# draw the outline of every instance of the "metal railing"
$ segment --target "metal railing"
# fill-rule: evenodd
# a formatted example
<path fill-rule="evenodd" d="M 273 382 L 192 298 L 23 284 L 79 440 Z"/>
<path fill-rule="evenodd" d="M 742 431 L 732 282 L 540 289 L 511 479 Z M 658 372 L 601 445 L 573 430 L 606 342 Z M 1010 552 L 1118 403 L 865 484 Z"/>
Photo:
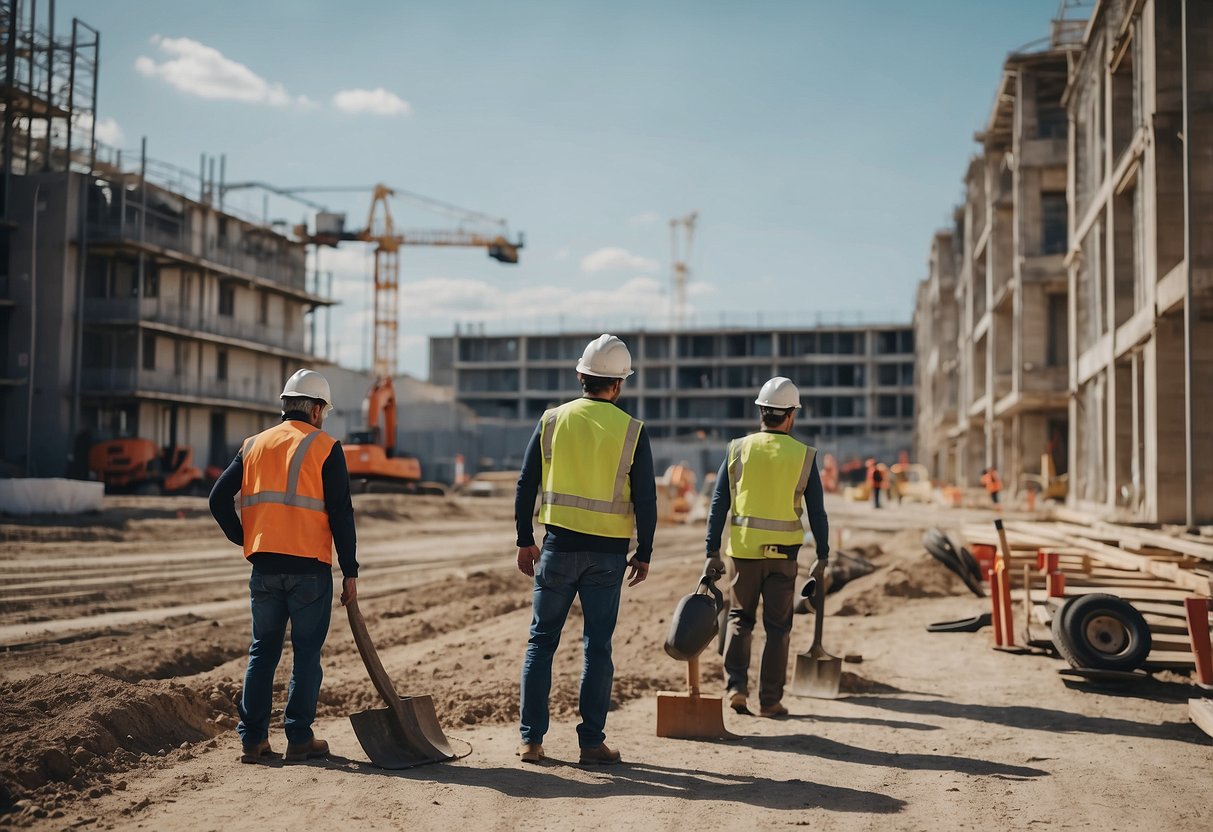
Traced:
<path fill-rule="evenodd" d="M 302 353 L 306 351 L 305 329 L 301 322 L 298 328 L 275 327 L 216 314 L 205 314 L 199 309 L 185 309 L 161 303 L 159 299 L 144 298 L 141 303 L 134 298 L 87 298 L 84 305 L 85 319 L 93 322 L 108 321 L 142 321 L 159 323 L 199 332 L 248 341 L 261 345 Z"/>
<path fill-rule="evenodd" d="M 130 367 L 117 367 L 101 369 L 87 369 L 82 372 L 81 387 L 87 393 L 108 393 L 113 394 L 132 393 L 136 391 L 224 400 L 267 406 L 274 406 L 276 389 L 273 383 L 258 383 L 255 379 L 243 378 L 230 379 L 200 378 L 176 374 L 169 372 L 140 370 Z"/>
<path fill-rule="evenodd" d="M 254 252 L 223 243 L 223 238 L 204 238 L 190 230 L 185 223 L 148 222 L 142 233 L 142 240 L 148 244 L 198 259 L 205 264 L 211 264 L 247 274 L 297 290 L 306 290 L 306 260 L 301 246 L 297 256 L 279 252 Z M 139 208 L 128 206 L 126 223 L 113 219 L 92 222 L 89 226 L 90 241 L 137 243 L 140 239 L 138 216 Z"/>

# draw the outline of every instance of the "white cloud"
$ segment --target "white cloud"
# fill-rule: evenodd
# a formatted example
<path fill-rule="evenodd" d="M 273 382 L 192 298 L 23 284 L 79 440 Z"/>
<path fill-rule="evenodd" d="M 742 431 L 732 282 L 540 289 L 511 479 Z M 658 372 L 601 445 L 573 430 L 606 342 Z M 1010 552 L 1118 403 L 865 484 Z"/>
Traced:
<path fill-rule="evenodd" d="M 111 146 L 118 147 L 124 142 L 125 138 L 123 131 L 115 119 L 111 117 L 107 117 L 95 122 L 95 137 L 97 141 Z M 83 134 L 87 134 L 94 126 L 92 116 L 86 113 L 82 113 L 76 116 L 76 124 L 73 129 Z M 87 143 L 87 135 L 85 135 L 84 143 Z M 77 139 L 73 138 L 74 145 Z"/>
<path fill-rule="evenodd" d="M 502 284 L 467 278 L 426 278 L 407 285 L 406 292 L 411 301 L 402 308 L 402 317 L 431 320 L 443 318 L 484 321 L 510 321 L 540 318 L 551 320 L 560 317 L 584 317 L 589 311 L 595 318 L 616 317 L 636 318 L 644 317 L 654 310 L 664 309 L 664 285 L 652 277 L 637 276 L 616 285 L 595 289 L 578 286 L 537 285 L 508 289 Z"/>
<path fill-rule="evenodd" d="M 603 247 L 581 258 L 581 269 L 587 273 L 622 270 L 646 272 L 652 273 L 660 269 L 659 263 L 655 260 L 634 254 L 620 247 Z"/>
<path fill-rule="evenodd" d="M 386 90 L 382 86 L 374 89 L 352 89 L 340 91 L 333 96 L 333 104 L 342 111 L 353 114 L 370 114 L 383 116 L 410 115 L 412 111 L 410 104 L 395 94 Z"/>
<path fill-rule="evenodd" d="M 211 100 L 231 100 L 280 107 L 295 106 L 308 106 L 311 102 L 305 97 L 293 98 L 281 83 L 268 81 L 243 64 L 228 58 L 216 49 L 188 38 L 168 38 L 155 35 L 151 40 L 165 58 L 161 63 L 147 56 L 137 57 L 134 68 L 144 76 L 163 80 L 179 91 Z"/>
<path fill-rule="evenodd" d="M 646 211 L 629 218 L 627 222 L 631 226 L 645 226 L 657 223 L 661 220 L 660 215 L 653 211 Z"/>
<path fill-rule="evenodd" d="M 564 247 L 557 250 L 553 255 L 553 259 L 557 261 L 567 261 L 571 254 L 569 247 Z"/>

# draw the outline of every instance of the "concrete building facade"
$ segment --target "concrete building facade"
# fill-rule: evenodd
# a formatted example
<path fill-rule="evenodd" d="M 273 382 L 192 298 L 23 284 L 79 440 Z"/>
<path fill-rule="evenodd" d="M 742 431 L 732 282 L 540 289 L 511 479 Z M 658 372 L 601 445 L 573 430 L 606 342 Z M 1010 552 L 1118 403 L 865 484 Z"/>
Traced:
<path fill-rule="evenodd" d="M 934 478 L 974 486 L 987 466 L 999 469 L 1009 490 L 1017 490 L 1024 475 L 1040 476 L 1043 455 L 1050 454 L 1055 470 L 1064 473 L 1067 463 L 1067 286 L 1065 256 L 1067 241 L 1066 181 L 1067 119 L 1062 101 L 1074 47 L 1053 42 L 1045 49 L 1015 53 L 1007 57 L 987 124 L 977 136 L 982 151 L 971 160 L 964 177 L 964 202 L 955 213 L 954 228 L 937 233 L 932 244 L 929 274 L 919 294 L 916 315 L 918 337 L 931 343 L 939 352 L 933 363 L 929 353 L 919 353 L 919 457 L 929 463 Z"/>
<path fill-rule="evenodd" d="M 1103 513 L 1114 512 L 1144 521 L 1189 523 L 1213 521 L 1213 423 L 1208 418 L 1213 393 L 1213 4 L 1191 0 L 1102 0 L 1094 10 L 1066 96 L 1071 129 L 1069 153 L 1070 239 L 1068 262 L 1072 360 L 1068 380 L 1072 426 L 1070 500 L 1074 505 Z"/>
<path fill-rule="evenodd" d="M 891 460 L 901 451 L 909 451 L 913 422 L 913 331 L 905 324 L 869 327 L 855 326 L 766 330 L 702 329 L 682 331 L 616 332 L 630 347 L 636 372 L 625 388 L 621 406 L 645 422 L 654 440 L 705 439 L 717 444 L 755 429 L 754 396 L 764 381 L 779 374 L 790 378 L 800 387 L 804 409 L 796 427 L 804 437 L 838 456 L 876 454 Z M 430 338 L 430 381 L 454 387 L 456 400 L 476 413 L 481 422 L 514 424 L 529 432 L 546 409 L 581 394 L 573 369 L 587 342 L 601 333 L 567 333 L 555 335 L 460 335 Z"/>
<path fill-rule="evenodd" d="M 932 426 L 949 423 L 950 411 L 932 396 L 944 371 L 925 354 L 918 377 L 920 457 L 935 460 L 937 477 L 972 486 L 985 466 L 997 466 L 1010 490 L 1021 490 L 1031 475 L 1040 475 L 1042 454 L 1068 479 L 1068 503 L 1077 508 L 1144 522 L 1193 524 L 1213 519 L 1213 423 L 1200 417 L 1213 403 L 1213 13 L 1213 4 L 1186 0 L 1099 0 L 1078 38 L 1055 39 L 1045 51 L 1013 54 L 1007 59 L 989 123 L 977 137 L 983 147 L 965 172 L 965 200 L 952 233 L 958 257 L 956 289 L 959 322 L 956 421 L 946 443 Z M 915 318 L 920 342 L 936 324 L 938 234 Z"/>
<path fill-rule="evenodd" d="M 8 205 L 6 325 L 0 353 L 0 372 L 6 380 L 0 402 L 6 431 L 0 441 L 0 456 L 10 469 L 42 476 L 85 475 L 85 451 L 93 442 L 118 437 L 142 437 L 163 446 L 178 444 L 193 448 L 195 465 L 225 465 L 243 438 L 266 427 L 280 411 L 275 400 L 284 379 L 297 368 L 317 363 L 306 344 L 305 312 L 331 302 L 305 289 L 305 247 L 275 230 L 219 210 L 207 199 L 195 199 L 136 174 L 97 170 L 90 176 L 70 171 L 10 176 Z"/>
<path fill-rule="evenodd" d="M 958 355 L 960 312 L 956 293 L 958 256 L 955 245 L 958 235 L 955 231 L 945 230 L 936 233 L 933 239 L 928 264 L 928 277 L 919 285 L 914 314 L 916 385 L 916 406 L 914 459 L 926 465 L 933 478 L 950 482 L 955 481 L 958 471 L 952 432 L 956 429 L 959 398 L 959 366 Z"/>

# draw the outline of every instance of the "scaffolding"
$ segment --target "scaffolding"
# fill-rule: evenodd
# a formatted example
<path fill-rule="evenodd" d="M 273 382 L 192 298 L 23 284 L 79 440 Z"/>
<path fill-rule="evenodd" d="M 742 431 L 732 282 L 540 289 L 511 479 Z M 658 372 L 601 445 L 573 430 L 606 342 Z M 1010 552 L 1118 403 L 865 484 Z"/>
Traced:
<path fill-rule="evenodd" d="M 45 15 L 40 18 L 39 0 L 0 0 L 0 30 L 3 80 L 0 84 L 0 107 L 4 108 L 0 128 L 0 168 L 4 172 L 0 203 L 0 215 L 9 220 L 8 199 L 10 176 L 73 170 L 90 173 L 96 162 L 96 107 L 101 34 L 97 30 L 73 16 L 68 34 L 56 32 L 56 0 L 44 0 Z"/>

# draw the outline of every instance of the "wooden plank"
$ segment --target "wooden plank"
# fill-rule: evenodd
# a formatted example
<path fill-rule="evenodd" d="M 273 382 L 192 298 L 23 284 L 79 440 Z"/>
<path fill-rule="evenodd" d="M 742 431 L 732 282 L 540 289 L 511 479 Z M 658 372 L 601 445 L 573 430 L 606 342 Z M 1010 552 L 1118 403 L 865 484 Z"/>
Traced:
<path fill-rule="evenodd" d="M 1189 711 L 1190 717 L 1195 724 L 1208 735 L 1213 736 L 1213 700 L 1192 698 L 1194 699 L 1189 699 Z"/>
<path fill-rule="evenodd" d="M 1044 533 L 1057 536 L 1059 540 L 1073 546 L 1082 546 L 1088 548 L 1096 558 L 1117 566 L 1149 573 L 1172 581 L 1182 587 L 1205 596 L 1213 595 L 1213 587 L 1209 578 L 1186 571 L 1171 563 L 1159 563 L 1145 556 L 1135 554 L 1096 541 L 1078 537 L 1063 529 L 1053 529 Z M 1017 531 L 1021 529 L 1021 524 L 1013 524 Z M 1054 526 L 1063 526 L 1067 524 L 1050 524 Z"/>

